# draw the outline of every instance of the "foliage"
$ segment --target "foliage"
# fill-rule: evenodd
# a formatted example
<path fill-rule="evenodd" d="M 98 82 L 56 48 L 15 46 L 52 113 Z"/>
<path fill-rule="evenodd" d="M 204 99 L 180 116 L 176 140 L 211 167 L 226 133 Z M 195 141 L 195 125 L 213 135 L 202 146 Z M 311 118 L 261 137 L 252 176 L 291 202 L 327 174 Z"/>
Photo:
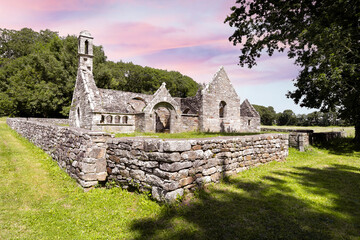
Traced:
<path fill-rule="evenodd" d="M 275 123 L 277 116 L 275 111 L 273 107 L 271 106 L 266 107 L 259 105 L 257 105 L 253 104 L 253 106 L 260 115 L 261 117 L 261 124 L 264 125 L 272 125 Z"/>
<path fill-rule="evenodd" d="M 336 110 L 340 112 L 342 118 L 348 120 L 351 124 L 355 124 L 356 132 L 355 140 L 360 143 L 360 57 L 360 45 L 358 41 L 359 37 L 360 6 L 356 0 L 299 0 L 289 1 L 283 0 L 279 1 L 265 0 L 237 0 L 237 6 L 232 7 L 232 13 L 225 20 L 230 26 L 235 27 L 235 31 L 229 39 L 234 45 L 241 44 L 241 55 L 239 59 L 241 66 L 247 65 L 251 67 L 256 64 L 255 60 L 266 50 L 267 54 L 271 56 L 276 51 L 283 51 L 287 50 L 289 58 L 295 58 L 295 63 L 300 66 L 301 70 L 295 82 L 296 90 L 288 93 L 289 97 L 302 106 L 314 108 L 319 108 L 323 111 Z"/>
<path fill-rule="evenodd" d="M 297 119 L 295 113 L 291 110 L 287 109 L 289 110 L 284 110 L 283 112 L 278 114 L 277 119 L 277 124 L 281 126 L 284 125 L 296 125 L 297 121 Z"/>
<path fill-rule="evenodd" d="M 360 185 L 359 173 L 360 169 L 359 152 L 337 152 L 337 149 L 330 149 L 337 155 L 329 154 L 328 150 L 315 148 L 311 151 L 301 153 L 291 148 L 286 162 L 275 162 L 247 170 L 198 192 L 196 198 L 174 206 L 160 205 L 142 194 L 133 193 L 117 188 L 98 188 L 85 192 L 45 153 L 9 129 L 2 117 L 0 124 L 0 239 L 159 239 L 358 239 L 360 230 Z"/>
<path fill-rule="evenodd" d="M 77 71 L 77 40 L 76 36 L 59 37 L 58 33 L 48 30 L 37 32 L 25 27 L 19 31 L 0 29 L 0 116 L 47 117 L 62 117 L 67 116 L 70 108 Z M 154 94 L 163 81 L 167 83 L 167 87 L 172 95 L 176 97 L 194 96 L 198 88 L 198 84 L 188 77 L 183 75 L 178 72 L 162 70 L 121 62 L 115 63 L 108 60 L 101 46 L 94 46 L 94 78 L 99 88 L 111 88 L 119 90 Z"/>

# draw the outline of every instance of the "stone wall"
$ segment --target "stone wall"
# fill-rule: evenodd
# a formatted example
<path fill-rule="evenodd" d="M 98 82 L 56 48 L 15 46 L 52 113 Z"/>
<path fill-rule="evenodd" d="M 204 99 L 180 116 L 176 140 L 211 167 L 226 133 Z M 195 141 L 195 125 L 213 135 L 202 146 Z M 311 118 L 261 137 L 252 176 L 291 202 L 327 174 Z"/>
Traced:
<path fill-rule="evenodd" d="M 235 174 L 251 167 L 260 165 L 274 160 L 279 161 L 285 160 L 288 153 L 288 134 L 262 134 L 262 135 L 200 139 L 184 140 L 168 140 L 140 138 L 117 138 L 109 139 L 107 151 L 107 163 L 108 179 L 121 183 L 123 186 L 132 185 L 151 190 L 153 197 L 159 200 L 173 201 L 178 195 L 182 196 L 186 190 L 193 190 L 203 184 L 213 182 L 218 182 L 221 177 Z"/>
<path fill-rule="evenodd" d="M 184 131 L 199 131 L 199 119 L 198 115 L 184 114 L 180 117 L 182 117 L 182 124 Z"/>
<path fill-rule="evenodd" d="M 299 150 L 300 151 L 305 151 L 305 150 L 310 144 L 310 134 L 302 132 L 290 132 L 289 135 L 289 147 L 293 147 Z"/>
<path fill-rule="evenodd" d="M 260 117 L 252 117 L 242 116 L 241 119 L 241 131 L 244 132 L 259 132 L 260 130 L 261 123 L 260 122 Z"/>
<path fill-rule="evenodd" d="M 28 121 L 30 121 L 39 122 L 51 124 L 58 125 L 69 125 L 69 120 L 68 118 L 64 119 L 66 118 L 21 118 Z"/>
<path fill-rule="evenodd" d="M 153 197 L 159 200 L 174 201 L 178 195 L 182 196 L 185 191 L 193 190 L 199 186 L 211 182 L 217 182 L 221 177 L 231 175 L 252 167 L 276 160 L 281 161 L 285 159 L 288 154 L 288 134 L 266 134 L 247 136 L 196 139 L 180 140 L 168 140 L 144 138 L 115 138 L 110 134 L 77 128 L 52 125 L 41 122 L 28 121 L 24 119 L 7 118 L 7 122 L 10 127 L 48 153 L 69 175 L 77 180 L 82 187 L 91 187 L 102 181 L 114 180 L 125 187 L 131 185 L 144 189 L 151 190 Z"/>
<path fill-rule="evenodd" d="M 292 129 L 272 128 L 264 127 L 260 129 L 262 130 L 260 131 L 272 131 L 285 132 L 289 132 L 289 147 L 293 147 L 299 150 L 300 151 L 305 151 L 306 147 L 307 147 L 311 144 L 320 144 L 333 140 L 333 139 L 346 137 L 346 133 L 345 131 L 333 132 L 316 132 L 315 134 L 314 130 Z"/>
<path fill-rule="evenodd" d="M 98 133 L 79 128 L 61 127 L 63 126 L 52 125 L 42 122 L 27 121 L 26 119 L 12 118 L 7 118 L 7 124 L 13 129 L 49 154 L 58 164 L 62 168 L 83 187 L 90 187 L 96 185 L 100 181 L 105 181 L 107 176 L 106 171 L 106 162 L 105 158 L 106 140 L 110 135 L 105 133 Z"/>

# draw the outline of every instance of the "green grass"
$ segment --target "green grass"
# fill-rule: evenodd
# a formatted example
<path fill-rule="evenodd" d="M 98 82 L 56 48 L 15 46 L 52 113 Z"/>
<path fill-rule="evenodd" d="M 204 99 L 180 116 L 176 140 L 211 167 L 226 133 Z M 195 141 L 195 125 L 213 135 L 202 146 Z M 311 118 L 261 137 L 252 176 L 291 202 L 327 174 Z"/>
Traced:
<path fill-rule="evenodd" d="M 314 132 L 327 132 L 340 131 L 344 131 L 346 132 L 348 137 L 354 137 L 355 135 L 355 129 L 353 126 L 349 127 L 337 126 L 329 126 L 325 127 L 321 126 L 270 126 L 262 125 L 261 128 L 270 128 L 289 129 L 295 129 L 310 130 L 314 130 Z"/>
<path fill-rule="evenodd" d="M 230 133 L 210 132 L 200 132 L 194 131 L 192 132 L 171 133 L 156 133 L 144 132 L 124 133 L 117 133 L 116 132 L 115 137 L 140 137 L 159 138 L 163 139 L 184 138 L 203 138 L 211 137 L 232 136 L 240 136 L 251 135 L 262 134 L 258 132 L 256 133 Z"/>
<path fill-rule="evenodd" d="M 310 151 L 302 153 L 292 149 L 286 162 L 275 162 L 246 171 L 224 180 L 219 184 L 213 184 L 195 193 L 194 199 L 172 206 L 161 205 L 152 201 L 145 195 L 124 191 L 118 188 L 108 189 L 97 188 L 86 193 L 43 152 L 8 128 L 3 117 L 0 122 L 0 239 L 223 239 L 360 239 L 360 152 L 355 150 L 348 141 L 344 143 L 345 151 L 337 145 L 330 145 L 325 148 L 314 148 Z"/>

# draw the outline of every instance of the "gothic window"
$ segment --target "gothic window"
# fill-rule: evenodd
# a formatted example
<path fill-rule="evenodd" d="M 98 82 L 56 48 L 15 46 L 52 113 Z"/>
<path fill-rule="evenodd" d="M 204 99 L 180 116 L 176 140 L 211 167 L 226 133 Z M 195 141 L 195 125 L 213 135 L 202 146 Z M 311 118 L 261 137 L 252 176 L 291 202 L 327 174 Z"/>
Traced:
<path fill-rule="evenodd" d="M 100 123 L 104 123 L 105 119 L 105 116 L 103 115 L 101 115 L 101 118 Z"/>
<path fill-rule="evenodd" d="M 123 116 L 122 118 L 122 122 L 123 124 L 127 124 L 128 122 L 128 116 Z"/>
<path fill-rule="evenodd" d="M 113 116 L 110 115 L 106 116 L 106 123 L 112 123 L 112 117 Z"/>
<path fill-rule="evenodd" d="M 116 124 L 120 123 L 120 116 L 115 116 L 114 121 L 114 123 L 118 123 Z"/>
<path fill-rule="evenodd" d="M 89 43 L 87 39 L 85 42 L 85 54 L 88 54 L 89 50 Z"/>
<path fill-rule="evenodd" d="M 219 117 L 222 118 L 226 117 L 226 103 L 223 101 L 221 101 L 219 105 Z"/>

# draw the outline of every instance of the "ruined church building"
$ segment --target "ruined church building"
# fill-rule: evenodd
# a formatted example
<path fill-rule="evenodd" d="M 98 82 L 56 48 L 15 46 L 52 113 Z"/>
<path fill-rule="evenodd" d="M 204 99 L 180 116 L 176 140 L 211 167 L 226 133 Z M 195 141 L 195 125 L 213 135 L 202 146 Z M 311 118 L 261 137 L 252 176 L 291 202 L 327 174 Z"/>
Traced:
<path fill-rule="evenodd" d="M 143 132 L 168 132 L 172 133 L 188 131 L 217 132 L 255 132 L 260 131 L 260 116 L 247 99 L 242 104 L 223 67 L 215 74 L 211 82 L 198 92 L 194 97 L 180 98 L 171 96 L 164 82 L 153 95 L 97 88 L 93 75 L 93 38 L 88 31 L 81 31 L 78 40 L 78 49 L 79 63 L 75 88 L 72 101 L 72 105 L 69 116 L 70 126 L 84 128 L 89 130 L 128 133 L 136 131 Z"/>

